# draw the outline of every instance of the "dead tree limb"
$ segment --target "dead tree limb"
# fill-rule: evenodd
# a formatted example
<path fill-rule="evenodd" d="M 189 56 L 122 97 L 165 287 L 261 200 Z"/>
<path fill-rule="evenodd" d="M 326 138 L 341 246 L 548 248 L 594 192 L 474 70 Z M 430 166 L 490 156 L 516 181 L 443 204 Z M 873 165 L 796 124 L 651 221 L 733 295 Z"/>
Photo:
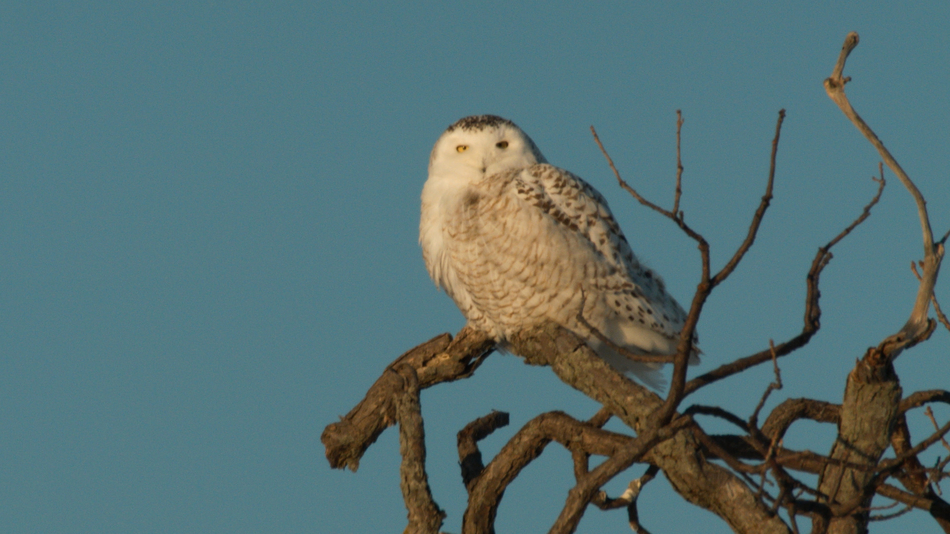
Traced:
<path fill-rule="evenodd" d="M 579 421 L 562 412 L 554 411 L 537 416 L 522 427 L 487 465 L 475 472 L 475 461 L 470 461 L 468 467 L 463 463 L 463 474 L 469 494 L 469 502 L 463 517 L 463 534 L 489 534 L 494 532 L 494 522 L 498 507 L 507 487 L 530 462 L 537 458 L 551 441 L 556 441 L 570 451 L 612 457 L 634 445 L 635 438 L 604 430 L 588 422 Z M 464 453 L 467 458 L 481 457 L 472 438 L 483 433 L 497 423 L 497 416 L 490 414 L 471 423 L 460 433 L 459 444 L 460 457 Z"/>
<path fill-rule="evenodd" d="M 367 449 L 384 430 L 396 423 L 394 400 L 404 387 L 402 379 L 387 370 L 403 365 L 410 365 L 415 369 L 421 390 L 444 381 L 451 381 L 470 376 L 494 347 L 494 342 L 484 333 L 465 326 L 454 339 L 448 334 L 443 334 L 408 351 L 394 361 L 367 392 L 363 400 L 338 422 L 328 425 L 320 437 L 325 447 L 327 460 L 333 468 L 349 467 L 353 472 L 358 469 L 360 459 Z"/>
<path fill-rule="evenodd" d="M 915 199 L 922 229 L 925 258 L 920 264 L 919 285 L 910 317 L 899 331 L 868 350 L 848 376 L 842 405 L 808 399 L 790 399 L 779 404 L 758 428 L 758 415 L 772 390 L 782 388 L 777 359 L 805 345 L 820 327 L 819 276 L 832 257 L 830 249 L 867 218 L 884 189 L 883 164 L 877 192 L 858 218 L 816 253 L 806 278 L 805 323 L 800 333 L 783 343 L 729 363 L 686 382 L 686 364 L 693 349 L 693 334 L 708 295 L 732 273 L 751 247 L 772 197 L 777 149 L 785 111 L 780 111 L 773 140 L 768 181 L 743 242 L 717 274 L 710 271 L 709 243 L 686 223 L 680 207 L 683 168 L 680 152 L 681 114 L 677 112 L 677 172 L 672 211 L 643 200 L 621 177 L 592 127 L 592 132 L 620 185 L 640 202 L 674 221 L 699 247 L 703 270 L 679 339 L 671 388 L 665 400 L 621 375 L 593 353 L 584 340 L 560 326 L 548 324 L 516 334 L 506 341 L 527 363 L 550 366 L 561 380 L 604 406 L 593 419 L 584 423 L 558 411 L 542 414 L 521 428 L 486 466 L 482 461 L 478 441 L 507 423 L 507 415 L 497 411 L 466 426 L 458 435 L 459 456 L 469 500 L 463 521 L 463 534 L 492 534 L 497 510 L 508 484 L 554 440 L 571 451 L 576 481 L 550 534 L 573 533 L 590 503 L 605 509 L 627 506 L 631 528 L 643 534 L 635 503 L 641 486 L 662 470 L 681 497 L 718 515 L 737 533 L 798 533 L 797 515 L 812 517 L 812 533 L 865 533 L 869 520 L 892 518 L 893 513 L 871 517 L 872 500 L 877 494 L 929 512 L 943 530 L 950 534 L 950 505 L 934 492 L 934 483 L 948 477 L 946 460 L 926 469 L 917 455 L 943 439 L 950 430 L 950 422 L 940 426 L 932 417 L 936 433 L 913 444 L 904 413 L 930 402 L 950 402 L 948 391 L 918 392 L 901 401 L 901 387 L 892 362 L 905 349 L 929 338 L 938 323 L 928 317 L 931 301 L 941 321 L 950 328 L 938 306 L 934 290 L 948 234 L 934 241 L 923 196 L 844 96 L 844 62 L 858 42 L 857 34 L 849 34 L 831 77 L 824 82 L 829 96 L 874 146 Z M 495 347 L 486 334 L 465 327 L 454 340 L 445 333 L 409 351 L 392 362 L 359 404 L 338 422 L 328 425 L 321 437 L 331 467 L 356 469 L 364 452 L 388 426 L 399 423 L 401 488 L 408 512 L 408 533 L 436 533 L 444 516 L 431 495 L 425 469 L 425 438 L 419 403 L 420 389 L 470 376 Z M 719 407 L 692 406 L 684 413 L 678 412 L 682 400 L 702 387 L 771 360 L 775 366 L 776 382 L 767 389 L 747 421 Z M 829 455 L 784 449 L 782 441 L 794 421 L 804 418 L 838 425 L 838 435 Z M 617 499 L 607 497 L 601 486 L 636 462 L 650 464 L 650 469 Z M 743 435 L 709 436 L 691 416 L 701 414 L 719 417 L 735 424 Z M 609 432 L 600 427 L 614 415 L 636 432 L 636 437 Z M 819 474 L 817 488 L 794 477 L 792 471 Z M 608 458 L 592 470 L 589 465 L 591 454 Z M 896 452 L 894 459 L 880 460 L 888 446 Z M 776 513 L 781 507 L 789 513 L 790 525 Z M 895 477 L 906 490 L 887 484 Z"/>
<path fill-rule="evenodd" d="M 895 475 L 907 491 L 918 497 L 923 497 L 929 501 L 929 507 L 925 509 L 930 513 L 945 534 L 950 534 L 950 505 L 935 493 L 925 469 L 916 455 L 908 455 L 912 449 L 910 433 L 905 418 L 902 414 L 898 419 L 896 431 L 891 437 L 892 448 L 898 457 L 906 457 Z M 881 493 L 879 484 L 877 491 Z"/>
<path fill-rule="evenodd" d="M 884 451 L 888 447 L 898 412 L 901 390 L 898 379 L 890 362 L 875 356 L 881 353 L 870 351 L 848 376 L 844 399 L 840 412 L 839 434 L 829 457 L 871 467 L 877 465 Z M 857 533 L 866 531 L 869 514 L 868 509 L 874 493 L 870 483 L 874 476 L 874 472 L 831 464 L 820 474 L 818 489 L 834 510 L 836 504 L 845 509 L 857 510 L 845 516 L 832 518 L 828 527 L 829 534 Z"/>
<path fill-rule="evenodd" d="M 616 416 L 642 436 L 650 435 L 655 429 L 653 415 L 662 404 L 662 400 L 656 395 L 617 372 L 591 351 L 584 341 L 565 329 L 553 324 L 549 324 L 532 331 L 523 333 L 511 340 L 514 351 L 532 363 L 550 365 L 561 380 L 602 404 Z M 642 459 L 660 467 L 678 493 L 689 501 L 719 515 L 738 533 L 790 533 L 788 526 L 757 499 L 753 491 L 730 471 L 710 462 L 696 452 L 701 446 L 688 430 L 683 429 L 655 445 Z"/>
<path fill-rule="evenodd" d="M 936 322 L 928 317 L 929 308 L 944 252 L 944 245 L 947 235 L 935 243 L 923 195 L 873 131 L 853 108 L 845 93 L 845 85 L 852 79 L 843 76 L 846 60 L 859 42 L 859 35 L 854 31 L 847 35 L 840 54 L 831 76 L 825 80 L 824 85 L 828 95 L 860 132 L 876 149 L 884 161 L 910 193 L 916 204 L 922 232 L 924 255 L 920 285 L 909 319 L 900 332 L 887 339 L 882 348 L 886 356 L 892 360 L 899 355 L 901 351 L 929 338 L 936 326 Z"/>
<path fill-rule="evenodd" d="M 465 426 L 457 435 L 457 444 L 462 480 L 467 490 L 471 491 L 472 486 L 484 469 L 481 453 L 478 447 L 477 443 L 498 429 L 509 424 L 509 413 L 494 410 L 489 414 L 479 418 Z"/>
<path fill-rule="evenodd" d="M 907 322 L 899 332 L 888 337 L 876 347 L 869 349 L 849 375 L 840 414 L 839 434 L 830 457 L 876 466 L 885 449 L 890 445 L 898 420 L 901 389 L 891 362 L 904 350 L 930 337 L 937 323 L 927 316 L 943 253 L 943 239 L 935 244 L 923 196 L 873 131 L 856 112 L 845 95 L 844 86 L 850 79 L 843 76 L 846 59 L 859 42 L 858 33 L 851 32 L 847 36 L 831 76 L 824 83 L 827 94 L 861 133 L 872 143 L 888 166 L 898 177 L 915 200 L 922 230 L 924 254 L 923 269 L 914 306 Z M 828 532 L 834 534 L 866 532 L 870 505 L 875 489 L 873 473 L 837 465 L 828 465 L 819 478 L 819 489 L 836 513 L 827 526 Z"/>
<path fill-rule="evenodd" d="M 408 524 L 403 533 L 407 534 L 437 534 L 446 513 L 440 509 L 432 497 L 425 467 L 426 453 L 424 428 L 419 397 L 419 382 L 415 369 L 410 365 L 404 363 L 389 371 L 403 380 L 404 388 L 394 399 L 396 417 L 399 424 L 399 440 L 402 459 L 400 469 L 400 486 L 408 512 Z"/>
<path fill-rule="evenodd" d="M 685 394 L 688 395 L 705 386 L 771 360 L 773 356 L 779 358 L 788 355 L 807 344 L 820 328 L 820 319 L 821 315 L 819 283 L 821 273 L 832 258 L 831 249 L 869 217 L 871 208 L 879 202 L 885 183 L 882 177 L 878 182 L 877 192 L 865 207 L 859 217 L 830 241 L 819 249 L 806 276 L 806 292 L 804 322 L 802 330 L 799 334 L 776 346 L 767 348 L 753 354 L 722 365 L 717 368 L 691 380 L 684 386 Z"/>
<path fill-rule="evenodd" d="M 770 167 L 765 191 L 755 212 L 744 240 L 723 267 L 715 275 L 711 275 L 709 245 L 705 238 L 686 223 L 683 212 L 678 211 L 681 183 L 681 161 L 678 157 L 677 178 L 673 210 L 667 210 L 645 199 L 622 178 L 612 159 L 592 126 L 591 131 L 595 141 L 603 154 L 619 185 L 639 202 L 670 219 L 688 236 L 697 242 L 701 258 L 701 276 L 686 319 L 682 328 L 676 354 L 673 363 L 673 374 L 667 396 L 662 407 L 654 416 L 662 424 L 668 423 L 682 400 L 688 393 L 685 388 L 687 367 L 690 356 L 694 348 L 693 343 L 695 331 L 704 305 L 713 289 L 724 281 L 735 269 L 754 242 L 762 220 L 771 201 L 776 167 L 776 160 L 781 130 L 785 117 L 785 109 L 779 110 L 770 156 Z M 678 112 L 677 133 L 678 139 L 683 117 Z"/>

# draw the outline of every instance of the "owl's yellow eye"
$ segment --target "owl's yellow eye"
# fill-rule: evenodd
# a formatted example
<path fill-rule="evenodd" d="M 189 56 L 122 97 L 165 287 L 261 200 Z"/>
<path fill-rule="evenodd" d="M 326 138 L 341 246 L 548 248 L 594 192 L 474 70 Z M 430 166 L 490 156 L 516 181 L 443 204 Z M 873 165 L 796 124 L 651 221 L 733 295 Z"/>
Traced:
<path fill-rule="evenodd" d="M 466 151 L 468 148 L 468 146 L 466 145 L 458 145 L 456 148 L 457 152 L 461 153 L 462 152 Z"/>
<path fill-rule="evenodd" d="M 496 142 L 496 146 L 503 149 L 508 147 L 509 145 L 510 144 L 506 141 L 501 141 L 497 143 Z"/>

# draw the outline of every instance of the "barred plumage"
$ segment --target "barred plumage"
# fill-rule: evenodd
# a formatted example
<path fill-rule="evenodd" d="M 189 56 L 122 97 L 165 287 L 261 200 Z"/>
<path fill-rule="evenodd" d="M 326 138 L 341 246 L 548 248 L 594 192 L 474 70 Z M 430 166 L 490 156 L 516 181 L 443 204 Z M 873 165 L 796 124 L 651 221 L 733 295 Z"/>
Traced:
<path fill-rule="evenodd" d="M 472 325 L 489 333 L 502 344 L 509 335 L 549 319 L 585 337 L 595 351 L 617 369 L 632 373 L 653 388 L 662 385 L 659 366 L 631 361 L 599 342 L 576 318 L 582 302 L 584 319 L 616 344 L 637 353 L 673 354 L 686 316 L 679 304 L 667 293 L 660 277 L 639 263 L 601 194 L 579 177 L 547 163 L 532 140 L 512 122 L 494 115 L 465 117 L 448 128 L 436 143 L 430 158 L 429 176 L 422 193 L 420 240 L 427 269 L 438 287 L 446 290 Z"/>

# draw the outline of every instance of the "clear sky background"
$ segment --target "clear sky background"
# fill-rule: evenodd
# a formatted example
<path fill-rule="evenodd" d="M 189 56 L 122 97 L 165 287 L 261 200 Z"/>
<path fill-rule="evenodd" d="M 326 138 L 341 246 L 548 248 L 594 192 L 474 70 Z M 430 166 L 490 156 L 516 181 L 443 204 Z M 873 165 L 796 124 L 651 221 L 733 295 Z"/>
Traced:
<path fill-rule="evenodd" d="M 696 374 L 801 331 L 806 272 L 817 249 L 853 220 L 872 196 L 879 158 L 823 92 L 846 32 L 859 31 L 862 41 L 848 63 L 848 95 L 926 195 L 936 233 L 950 228 L 950 5 L 946 1 L 713 3 L 671 2 L 384 3 L 378 2 L 34 2 L 0 3 L 0 531 L 58 533 L 310 533 L 401 532 L 406 517 L 398 487 L 398 442 L 392 428 L 368 451 L 357 474 L 329 469 L 319 437 L 323 427 L 354 406 L 390 361 L 415 344 L 463 327 L 462 315 L 425 273 L 417 242 L 419 199 L 431 146 L 445 127 L 462 116 L 489 112 L 513 119 L 531 135 L 551 162 L 581 175 L 605 194 L 636 252 L 664 277 L 673 295 L 687 303 L 699 278 L 697 247 L 668 221 L 640 206 L 618 189 L 587 128 L 594 124 L 623 174 L 643 195 L 669 207 L 673 200 L 675 110 L 682 108 L 685 218 L 711 242 L 714 265 L 720 266 L 741 241 L 764 187 L 777 111 L 786 108 L 773 202 L 754 247 L 731 279 L 711 296 L 698 329 L 705 357 Z M 910 312 L 916 285 L 908 264 L 922 256 L 919 224 L 911 198 L 888 171 L 888 186 L 869 220 L 837 247 L 822 280 L 822 329 L 808 347 L 781 361 L 785 386 L 769 403 L 802 396 L 840 402 L 847 373 L 864 350 L 900 328 Z M 432 487 L 450 532 L 459 532 L 465 496 L 457 465 L 455 432 L 493 408 L 510 412 L 513 424 L 482 443 L 490 456 L 526 421 L 549 409 L 589 418 L 598 406 L 558 381 L 549 369 L 524 366 L 516 356 L 493 355 L 472 379 L 423 392 Z M 509 489 L 499 511 L 498 532 L 544 532 L 551 526 L 572 482 L 569 454 L 554 443 Z M 682 502 L 660 478 L 647 488 L 640 502 L 642 522 L 654 532 L 729 532 L 717 517 Z M 950 387 L 950 335 L 941 327 L 930 342 L 904 354 L 896 363 L 905 392 Z M 773 376 L 764 368 L 706 389 L 686 402 L 716 404 L 747 416 Z M 827 453 L 835 431 L 832 427 L 798 422 L 786 444 Z M 624 512 L 590 509 L 579 532 L 627 532 Z M 931 532 L 936 528 L 924 513 L 872 526 L 874 532 Z M 908 416 L 915 439 L 928 435 L 929 422 L 919 410 Z M 644 470 L 637 465 L 606 488 L 615 494 Z M 937 292 L 950 309 L 946 272 Z M 934 448 L 925 465 L 948 452 Z"/>

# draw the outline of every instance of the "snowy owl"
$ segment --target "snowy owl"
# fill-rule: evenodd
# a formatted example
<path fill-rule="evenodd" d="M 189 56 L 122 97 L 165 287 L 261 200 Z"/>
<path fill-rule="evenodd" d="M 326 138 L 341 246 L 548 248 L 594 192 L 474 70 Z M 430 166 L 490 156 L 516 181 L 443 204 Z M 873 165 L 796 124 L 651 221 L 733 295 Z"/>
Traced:
<path fill-rule="evenodd" d="M 445 129 L 432 150 L 421 202 L 420 242 L 426 267 L 433 281 L 453 299 L 471 325 L 490 334 L 502 346 L 511 334 L 551 320 L 585 338 L 598 355 L 620 371 L 631 373 L 655 389 L 663 385 L 658 365 L 632 361 L 603 344 L 576 318 L 583 302 L 583 319 L 617 345 L 639 354 L 673 354 L 687 314 L 667 292 L 661 279 L 637 260 L 601 194 L 586 182 L 567 171 L 548 164 L 533 141 L 513 122 L 493 115 L 465 117 Z"/>

